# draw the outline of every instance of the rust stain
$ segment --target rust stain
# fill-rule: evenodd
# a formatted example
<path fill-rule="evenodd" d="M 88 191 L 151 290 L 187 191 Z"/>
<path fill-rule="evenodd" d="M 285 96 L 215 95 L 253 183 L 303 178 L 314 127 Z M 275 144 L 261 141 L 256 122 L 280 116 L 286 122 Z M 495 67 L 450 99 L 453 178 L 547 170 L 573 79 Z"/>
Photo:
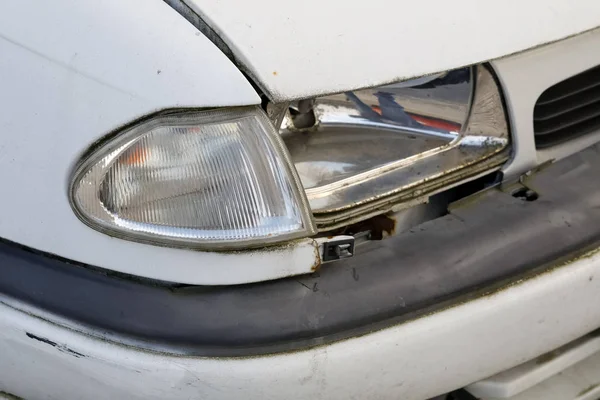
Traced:
<path fill-rule="evenodd" d="M 278 75 L 277 71 L 273 71 L 272 73 L 275 77 L 276 76 Z"/>
<path fill-rule="evenodd" d="M 311 265 L 310 270 L 311 272 L 315 272 L 319 270 L 321 266 L 321 261 L 320 257 L 315 257 L 315 260 L 313 264 Z"/>
<path fill-rule="evenodd" d="M 321 266 L 322 262 L 321 258 L 320 253 L 319 247 L 316 241 L 313 242 L 314 246 L 314 261 L 310 268 L 310 272 L 315 272 L 319 270 Z"/>
<path fill-rule="evenodd" d="M 397 221 L 394 217 L 387 215 L 378 215 L 368 219 L 333 231 L 333 236 L 338 235 L 353 235 L 362 232 L 370 232 L 370 240 L 382 240 L 384 237 L 384 232 L 388 236 L 392 236 L 396 233 Z"/>

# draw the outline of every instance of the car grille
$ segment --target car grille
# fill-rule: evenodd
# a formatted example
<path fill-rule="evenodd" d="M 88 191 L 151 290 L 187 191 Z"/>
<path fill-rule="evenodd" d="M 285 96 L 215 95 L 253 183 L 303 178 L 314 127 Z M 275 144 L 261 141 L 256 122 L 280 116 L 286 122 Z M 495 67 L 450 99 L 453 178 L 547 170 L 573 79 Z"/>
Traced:
<path fill-rule="evenodd" d="M 600 129 L 600 65 L 563 81 L 547 89 L 539 98 L 534 109 L 534 129 L 537 147 L 542 148 L 554 145 Z"/>

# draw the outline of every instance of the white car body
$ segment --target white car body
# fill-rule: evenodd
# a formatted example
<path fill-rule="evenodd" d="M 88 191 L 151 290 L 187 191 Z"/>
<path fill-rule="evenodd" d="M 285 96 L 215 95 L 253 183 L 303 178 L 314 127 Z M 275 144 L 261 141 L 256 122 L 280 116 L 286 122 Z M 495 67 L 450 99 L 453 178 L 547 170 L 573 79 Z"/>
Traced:
<path fill-rule="evenodd" d="M 220 35 L 236 57 L 258 81 L 266 92 L 276 100 L 294 99 L 379 85 L 448 70 L 501 57 L 565 38 L 598 27 L 600 11 L 595 3 L 588 1 L 573 3 L 560 0 L 522 2 L 515 0 L 500 2 L 483 2 L 475 0 L 463 0 L 452 2 L 435 1 L 426 5 L 414 2 L 373 1 L 366 4 L 350 4 L 337 1 L 324 2 L 316 0 L 304 1 L 300 7 L 293 3 L 268 0 L 240 4 L 232 0 L 215 2 L 199 0 L 188 0 L 188 4 Z"/>
<path fill-rule="evenodd" d="M 504 167 L 505 177 L 516 177 L 548 161 L 562 159 L 600 141 L 600 131 L 544 151 L 535 148 L 531 118 L 536 100 L 545 89 L 564 79 L 600 64 L 600 5 L 595 1 L 538 0 L 526 2 L 436 1 L 432 4 L 375 1 L 361 7 L 340 1 L 295 3 L 267 0 L 248 2 L 190 0 L 185 3 L 221 38 L 216 43 L 228 48 L 236 65 L 213 42 L 163 0 L 108 0 L 93 3 L 68 0 L 41 2 L 25 1 L 0 3 L 0 183 L 0 238 L 35 250 L 118 273 L 188 285 L 235 285 L 270 280 L 313 272 L 319 247 L 313 239 L 302 239 L 275 251 L 258 250 L 234 253 L 207 252 L 161 247 L 113 238 L 84 226 L 72 211 L 67 194 L 71 171 L 85 150 L 102 137 L 139 118 L 163 109 L 260 105 L 261 98 L 240 67 L 271 100 L 286 101 L 384 84 L 489 61 L 504 92 L 513 141 L 513 157 Z M 459 389 L 563 346 L 600 326 L 600 277 L 600 257 L 594 249 L 538 276 L 515 282 L 488 296 L 480 296 L 409 321 L 355 337 L 293 351 L 249 357 L 203 357 L 144 345 L 94 331 L 92 327 L 48 313 L 0 292 L 0 393 L 30 399 L 188 399 L 316 399 L 426 399 Z"/>

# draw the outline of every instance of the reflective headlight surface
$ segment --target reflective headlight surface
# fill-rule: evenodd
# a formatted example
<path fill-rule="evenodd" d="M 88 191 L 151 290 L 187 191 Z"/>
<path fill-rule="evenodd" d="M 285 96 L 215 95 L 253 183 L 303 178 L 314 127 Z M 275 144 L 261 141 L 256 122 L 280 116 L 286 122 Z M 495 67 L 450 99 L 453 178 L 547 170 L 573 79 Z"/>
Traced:
<path fill-rule="evenodd" d="M 283 120 L 281 132 L 303 184 L 312 210 L 320 227 L 344 224 L 349 218 L 401 201 L 429 194 L 452 183 L 498 166 L 507 159 L 508 129 L 500 93 L 492 75 L 485 67 L 461 69 L 442 74 L 375 88 L 316 98 L 312 109 L 314 126 L 298 128 L 302 110 L 291 110 Z"/>

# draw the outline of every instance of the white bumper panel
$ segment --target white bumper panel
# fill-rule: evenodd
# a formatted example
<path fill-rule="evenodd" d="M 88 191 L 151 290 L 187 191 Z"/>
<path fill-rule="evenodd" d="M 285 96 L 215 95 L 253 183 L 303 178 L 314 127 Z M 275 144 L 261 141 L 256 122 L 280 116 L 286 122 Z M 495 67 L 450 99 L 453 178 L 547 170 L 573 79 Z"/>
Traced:
<path fill-rule="evenodd" d="M 582 393 L 589 395 L 591 391 L 597 394 L 596 387 L 600 377 L 600 333 L 596 331 L 564 346 L 518 366 L 470 385 L 466 389 L 478 398 L 487 399 L 501 399 L 522 400 L 535 398 L 564 400 L 573 399 Z M 581 379 L 570 380 L 570 375 L 581 376 Z M 592 380 L 584 379 L 591 375 Z"/>
<path fill-rule="evenodd" d="M 423 399 L 461 387 L 522 363 L 565 344 L 591 331 L 600 324 L 600 252 L 592 253 L 528 280 L 519 282 L 505 289 L 417 320 L 360 337 L 304 351 L 260 357 L 223 359 L 193 358 L 146 352 L 96 339 L 59 326 L 5 305 L 0 305 L 0 390 L 18 395 L 30 400 L 55 398 L 136 399 L 176 399 L 199 398 L 224 399 L 381 399 Z"/>
<path fill-rule="evenodd" d="M 544 381 L 524 391 L 509 397 L 489 397 L 489 396 L 477 397 L 483 400 L 496 400 L 503 398 L 510 400 L 597 400 L 600 396 L 600 353 L 597 353 L 566 369 Z"/>

